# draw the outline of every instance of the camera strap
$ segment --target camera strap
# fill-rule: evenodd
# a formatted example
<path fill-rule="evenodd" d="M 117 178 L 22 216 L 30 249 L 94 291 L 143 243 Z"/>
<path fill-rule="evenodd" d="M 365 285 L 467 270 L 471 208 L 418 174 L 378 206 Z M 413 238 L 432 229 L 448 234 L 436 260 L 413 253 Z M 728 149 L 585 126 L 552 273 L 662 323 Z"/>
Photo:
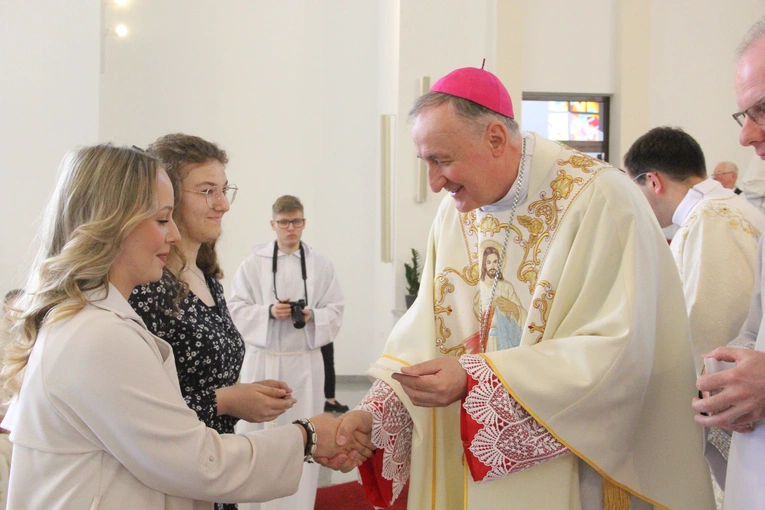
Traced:
<path fill-rule="evenodd" d="M 304 247 L 301 240 L 299 248 L 301 264 L 302 276 L 304 287 L 306 306 L 308 306 L 307 283 L 306 284 L 307 276 Z M 274 240 L 274 248 L 272 262 L 273 284 L 274 294 L 277 301 L 282 302 L 278 297 L 276 287 L 276 275 L 277 269 L 278 247 L 278 242 Z"/>

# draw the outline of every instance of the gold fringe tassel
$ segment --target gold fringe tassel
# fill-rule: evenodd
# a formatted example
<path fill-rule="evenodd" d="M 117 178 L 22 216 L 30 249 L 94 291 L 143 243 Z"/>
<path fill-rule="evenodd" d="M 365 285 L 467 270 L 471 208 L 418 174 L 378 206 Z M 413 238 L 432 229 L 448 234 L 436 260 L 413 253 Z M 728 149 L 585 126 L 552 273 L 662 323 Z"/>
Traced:
<path fill-rule="evenodd" d="M 609 479 L 603 478 L 603 510 L 630 510 L 630 497 L 628 492 L 612 483 Z"/>

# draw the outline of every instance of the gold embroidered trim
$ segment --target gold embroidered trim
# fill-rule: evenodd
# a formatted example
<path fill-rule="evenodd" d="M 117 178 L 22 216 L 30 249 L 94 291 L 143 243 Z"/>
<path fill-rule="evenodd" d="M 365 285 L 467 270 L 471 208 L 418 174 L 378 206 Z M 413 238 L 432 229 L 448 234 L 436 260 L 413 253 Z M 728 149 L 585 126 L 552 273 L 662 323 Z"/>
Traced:
<path fill-rule="evenodd" d="M 507 228 L 507 224 L 501 224 L 498 219 L 491 215 L 492 214 L 487 214 L 481 221 L 478 227 L 478 231 L 485 236 L 489 233 L 495 234 L 499 234 L 503 228 Z"/>
<path fill-rule="evenodd" d="M 475 223 L 477 218 L 476 209 L 467 213 L 460 213 L 459 216 L 463 234 L 463 238 L 465 243 L 466 252 L 468 253 L 471 264 L 476 262 L 478 255 L 477 251 L 478 241 L 478 231 Z M 469 239 L 467 238 L 475 236 L 476 240 L 474 244 L 475 250 L 471 249 Z"/>
<path fill-rule="evenodd" d="M 467 213 L 460 213 L 459 218 L 469 264 L 461 269 L 446 266 L 434 279 L 434 315 L 436 335 L 436 346 L 441 354 L 459 356 L 466 354 L 466 346 L 461 343 L 454 347 L 447 347 L 447 341 L 451 336 L 451 331 L 445 324 L 445 316 L 451 315 L 453 310 L 451 306 L 445 304 L 446 299 L 455 289 L 454 285 L 448 276 L 453 273 L 468 286 L 472 287 L 478 285 L 480 274 L 480 269 L 478 261 L 478 226 L 476 225 L 477 215 L 475 210 Z M 495 220 L 496 226 L 492 226 L 490 221 L 487 227 L 501 229 L 502 225 Z M 476 238 L 471 249 L 471 237 Z"/>
<path fill-rule="evenodd" d="M 480 274 L 479 265 L 477 262 L 472 262 L 469 266 L 465 267 L 460 271 L 456 268 L 448 267 L 444 268 L 443 272 L 437 277 L 437 282 L 440 278 L 445 280 L 445 285 L 452 285 L 446 277 L 447 274 L 454 273 L 468 285 L 470 286 L 474 286 L 478 283 Z M 453 285 L 449 290 L 453 291 Z"/>
<path fill-rule="evenodd" d="M 446 341 L 451 335 L 451 330 L 445 326 L 443 317 L 439 315 L 435 316 L 436 326 L 436 346 L 442 354 L 451 355 L 458 357 L 466 353 L 466 346 L 461 343 L 451 348 L 446 347 Z"/>
<path fill-rule="evenodd" d="M 744 217 L 739 209 L 730 207 L 723 202 L 714 200 L 705 201 L 704 205 L 687 220 L 684 227 L 691 225 L 699 216 L 708 216 L 715 215 L 728 220 L 729 223 L 733 230 L 741 229 L 743 233 L 750 236 L 757 242 L 761 234 L 752 223 Z M 687 231 L 685 235 L 687 237 Z"/>
<path fill-rule="evenodd" d="M 580 153 L 576 153 L 571 155 L 568 160 L 557 160 L 557 165 L 561 166 L 570 165 L 575 168 L 580 170 L 585 173 L 591 173 L 592 171 L 591 167 L 600 165 L 602 162 L 588 155 Z M 570 151 L 575 151 L 570 147 L 562 143 L 559 145 Z"/>
<path fill-rule="evenodd" d="M 541 333 L 532 343 L 535 344 L 542 340 L 546 327 L 552 303 L 556 294 L 555 290 L 552 290 L 552 285 L 546 281 L 540 281 L 538 287 L 544 289 L 540 297 L 536 298 L 533 302 L 533 306 L 540 311 L 540 318 L 542 322 L 539 326 L 534 322 L 529 323 L 529 330 L 533 333 Z"/>
<path fill-rule="evenodd" d="M 468 351 L 463 343 L 451 348 L 446 345 L 453 333 L 446 325 L 446 319 L 453 311 L 451 306 L 445 304 L 448 295 L 454 292 L 455 284 L 449 278 L 452 273 L 470 287 L 476 286 L 480 281 L 479 241 L 481 236 L 496 235 L 509 228 L 516 234 L 513 242 L 523 249 L 523 257 L 517 271 L 518 282 L 528 284 L 529 293 L 533 295 L 534 289 L 540 284 L 546 289 L 541 296 L 533 301 L 533 306 L 542 312 L 541 324 L 530 323 L 531 331 L 541 333 L 535 343 L 542 339 L 554 293 L 549 282 L 538 282 L 546 248 L 542 246 L 546 239 L 548 248 L 569 206 L 593 176 L 609 166 L 589 156 L 574 152 L 566 159 L 557 159 L 557 166 L 570 166 L 575 170 L 589 175 L 587 179 L 571 175 L 563 169 L 559 170 L 556 177 L 550 184 L 550 190 L 540 192 L 540 199 L 528 205 L 528 215 L 517 216 L 517 224 L 509 225 L 488 214 L 478 221 L 476 210 L 458 214 L 469 264 L 462 268 L 446 267 L 436 276 L 434 284 L 434 314 L 436 333 L 436 346 L 441 354 L 460 356 Z M 560 144 L 566 151 L 574 151 L 570 147 Z M 526 239 L 522 229 L 529 235 Z"/>
<path fill-rule="evenodd" d="M 517 234 L 517 243 L 523 248 L 524 252 L 523 260 L 518 269 L 517 274 L 519 281 L 528 283 L 530 294 L 536 286 L 542 260 L 540 256 L 542 252 L 541 243 L 552 236 L 559 223 L 565 208 L 557 202 L 567 200 L 576 186 L 583 183 L 585 179 L 567 174 L 565 170 L 560 170 L 556 179 L 552 181 L 551 186 L 552 194 L 548 197 L 545 191 L 540 193 L 541 199 L 529 204 L 528 211 L 534 216 L 518 216 L 518 223 L 527 230 L 529 234 L 528 239 L 524 240 L 524 236 L 520 229 L 514 225 L 510 226 Z M 567 162 L 558 161 L 558 164 L 570 162 L 575 159 L 581 159 L 573 155 Z"/>
<path fill-rule="evenodd" d="M 447 268 L 444 272 L 439 274 L 436 278 L 434 284 L 434 313 L 436 341 L 436 346 L 442 354 L 453 354 L 458 357 L 466 352 L 465 346 L 461 344 L 452 348 L 447 348 L 447 341 L 451 336 L 451 330 L 446 326 L 444 315 L 450 315 L 453 310 L 451 306 L 444 306 L 444 302 L 447 296 L 454 291 L 454 286 L 446 275 L 450 272 L 463 276 L 452 268 Z M 469 274 L 470 269 L 466 268 L 465 273 Z M 468 281 L 463 278 L 469 286 Z"/>

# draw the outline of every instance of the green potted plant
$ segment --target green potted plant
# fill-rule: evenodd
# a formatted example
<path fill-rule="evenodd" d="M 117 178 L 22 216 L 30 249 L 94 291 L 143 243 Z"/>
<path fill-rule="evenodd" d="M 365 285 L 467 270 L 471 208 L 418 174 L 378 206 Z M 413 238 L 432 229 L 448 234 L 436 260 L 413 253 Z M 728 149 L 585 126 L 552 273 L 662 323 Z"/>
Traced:
<path fill-rule="evenodd" d="M 416 249 L 412 248 L 411 250 L 412 254 L 411 263 L 405 263 L 405 275 L 407 283 L 407 294 L 405 297 L 407 309 L 410 308 L 416 297 L 419 291 L 421 274 L 420 259 L 420 254 Z"/>

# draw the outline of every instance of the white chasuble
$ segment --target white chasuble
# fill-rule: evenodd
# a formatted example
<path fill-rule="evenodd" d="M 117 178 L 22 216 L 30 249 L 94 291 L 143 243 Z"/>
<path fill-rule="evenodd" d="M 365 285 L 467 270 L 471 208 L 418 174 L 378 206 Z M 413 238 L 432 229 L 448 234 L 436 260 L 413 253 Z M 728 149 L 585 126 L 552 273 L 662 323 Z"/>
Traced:
<path fill-rule="evenodd" d="M 708 469 L 702 455 L 702 431 L 694 422 L 690 403 L 695 393 L 695 380 L 682 289 L 672 258 L 650 208 L 636 186 L 616 168 L 534 134 L 531 172 L 527 168 L 528 190 L 509 226 L 509 211 L 458 213 L 450 196 L 444 199 L 431 230 L 420 292 L 413 306 L 396 325 L 377 364 L 395 369 L 442 356 L 459 356 L 470 377 L 467 399 L 438 409 L 415 407 L 385 369 L 371 368 L 370 375 L 379 379 L 361 407 L 374 410 L 376 440 L 393 444 L 398 439 L 410 449 L 405 464 L 400 451 L 378 454 L 361 470 L 365 483 L 370 483 L 369 468 L 381 469 L 378 479 L 409 473 L 409 509 L 493 508 L 534 509 L 625 508 L 651 507 L 697 510 L 714 508 Z M 492 268 L 501 272 L 491 309 L 488 339 L 480 341 L 478 309 L 487 309 Z M 491 248 L 500 250 L 508 227 L 511 231 L 504 262 L 498 268 Z M 461 434 L 461 420 L 479 423 L 479 434 Z M 393 425 L 384 418 L 400 405 L 407 413 Z M 483 463 L 486 474 L 474 480 Z M 519 434 L 534 438 L 525 444 Z"/>
<path fill-rule="evenodd" d="M 728 343 L 737 336 L 747 316 L 755 277 L 755 259 L 758 242 L 765 227 L 765 216 L 745 199 L 722 187 L 718 182 L 708 179 L 690 189 L 673 216 L 673 221 L 681 225 L 670 246 L 681 277 L 690 324 L 694 361 L 697 373 L 701 372 L 703 355 Z M 708 430 L 708 443 L 705 454 L 718 484 L 722 489 L 726 487 L 725 475 L 730 444 L 730 433 L 713 427 Z"/>
<path fill-rule="evenodd" d="M 703 366 L 702 356 L 720 346 L 725 345 L 737 336 L 747 316 L 754 282 L 755 256 L 759 239 L 765 228 L 765 216 L 740 196 L 731 193 L 727 197 L 715 198 L 705 196 L 688 215 L 672 241 L 671 249 L 681 276 L 690 322 L 695 365 L 698 374 Z"/>

